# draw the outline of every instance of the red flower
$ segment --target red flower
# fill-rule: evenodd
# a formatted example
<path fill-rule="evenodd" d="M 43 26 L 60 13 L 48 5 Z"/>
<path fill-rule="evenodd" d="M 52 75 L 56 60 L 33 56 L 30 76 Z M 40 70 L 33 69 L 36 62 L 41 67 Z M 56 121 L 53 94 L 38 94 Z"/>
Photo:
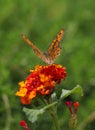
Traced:
<path fill-rule="evenodd" d="M 66 101 L 65 104 L 69 107 L 71 107 L 73 103 L 72 101 Z"/>
<path fill-rule="evenodd" d="M 76 114 L 79 106 L 79 102 L 78 101 L 74 103 L 71 101 L 66 101 L 65 103 L 69 110 L 71 114 Z M 74 111 L 72 111 L 72 106 L 74 106 Z"/>
<path fill-rule="evenodd" d="M 20 126 L 24 127 L 26 130 L 30 130 L 27 124 L 24 120 L 21 120 L 20 122 Z"/>
<path fill-rule="evenodd" d="M 79 102 L 76 102 L 73 104 L 74 108 L 74 113 L 76 114 L 77 111 L 79 106 Z"/>
<path fill-rule="evenodd" d="M 68 108 L 71 114 L 73 113 L 71 108 L 73 104 L 73 102 L 71 101 L 66 101 L 65 103 L 67 107 L 68 105 Z"/>
<path fill-rule="evenodd" d="M 21 102 L 24 104 L 30 104 L 32 99 L 36 97 L 37 97 L 38 94 L 42 95 L 46 95 L 51 94 L 51 93 L 54 89 L 57 82 L 59 84 L 63 78 L 64 80 L 66 76 L 66 71 L 65 73 L 66 68 L 61 66 L 62 65 L 58 65 L 52 64 L 53 65 L 45 66 L 36 66 L 34 70 L 31 70 L 31 74 L 26 78 L 26 80 L 19 83 L 20 87 L 20 90 L 16 92 L 16 95 L 21 97 Z"/>

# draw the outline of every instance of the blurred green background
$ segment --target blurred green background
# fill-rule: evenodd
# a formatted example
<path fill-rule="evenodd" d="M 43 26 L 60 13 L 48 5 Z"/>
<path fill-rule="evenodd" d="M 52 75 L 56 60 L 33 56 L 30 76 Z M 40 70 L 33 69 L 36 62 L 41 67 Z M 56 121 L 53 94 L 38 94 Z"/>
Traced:
<path fill-rule="evenodd" d="M 42 50 L 46 50 L 60 29 L 63 28 L 65 29 L 65 34 L 64 38 L 61 43 L 62 49 L 63 47 L 60 57 L 56 61 L 56 63 L 61 64 L 67 68 L 67 76 L 66 80 L 62 82 L 60 86 L 66 89 L 71 89 L 77 84 L 82 85 L 84 92 L 84 97 L 79 97 L 75 95 L 68 97 L 74 101 L 78 100 L 80 102 L 80 106 L 78 112 L 78 119 L 77 130 L 91 130 L 95 129 L 95 0 L 85 0 L 87 1 L 79 0 L 45 0 L 5 0 L 0 0 L 0 102 L 0 130 L 16 130 L 21 129 L 19 126 L 19 122 L 22 118 L 27 120 L 22 110 L 23 106 L 21 104 L 18 97 L 15 96 L 15 93 L 18 89 L 18 82 L 25 79 L 25 77 L 29 74 L 29 70 L 34 68 L 35 65 L 44 63 L 39 59 L 37 57 L 34 53 L 29 45 L 21 38 L 21 34 L 25 34 L 31 41 L 35 43 L 36 46 Z M 58 109 L 58 113 L 61 130 L 68 130 L 68 122 L 70 115 L 64 103 L 59 105 Z M 50 117 L 47 116 L 41 117 L 40 121 L 34 124 L 29 124 L 32 130 L 48 130 L 48 129 L 52 130 L 54 129 L 52 125 Z"/>

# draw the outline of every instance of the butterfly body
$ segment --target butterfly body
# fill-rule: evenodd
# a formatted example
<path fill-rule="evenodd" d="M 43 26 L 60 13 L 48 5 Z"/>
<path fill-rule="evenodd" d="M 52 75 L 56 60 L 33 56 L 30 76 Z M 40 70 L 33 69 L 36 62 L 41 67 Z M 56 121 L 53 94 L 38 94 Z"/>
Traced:
<path fill-rule="evenodd" d="M 30 45 L 38 57 L 42 59 L 45 63 L 49 64 L 53 64 L 54 63 L 56 58 L 60 55 L 61 47 L 60 46 L 60 42 L 62 39 L 64 34 L 64 30 L 62 29 L 56 36 L 54 40 L 52 42 L 47 51 L 45 52 L 44 53 L 39 50 L 25 35 L 22 35 L 23 39 Z"/>

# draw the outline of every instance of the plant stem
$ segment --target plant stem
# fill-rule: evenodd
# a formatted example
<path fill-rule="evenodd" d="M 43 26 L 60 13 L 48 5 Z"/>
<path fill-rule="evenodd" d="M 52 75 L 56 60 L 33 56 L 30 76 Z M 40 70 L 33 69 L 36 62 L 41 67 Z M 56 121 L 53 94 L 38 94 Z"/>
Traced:
<path fill-rule="evenodd" d="M 76 114 L 72 114 L 69 122 L 69 126 L 70 130 L 75 130 L 76 128 L 77 121 L 77 117 Z"/>
<path fill-rule="evenodd" d="M 58 118 L 56 110 L 56 107 L 53 106 L 53 107 L 49 109 L 49 112 L 52 118 L 53 124 L 54 122 L 55 130 L 60 130 L 59 123 L 58 122 Z"/>
<path fill-rule="evenodd" d="M 52 119 L 53 123 L 55 127 L 55 130 L 60 130 L 58 119 L 57 112 L 57 107 L 58 101 L 52 102 L 52 99 L 50 97 L 48 100 L 44 100 L 45 104 L 47 105 L 46 108 L 48 112 Z"/>
<path fill-rule="evenodd" d="M 6 94 L 2 94 L 2 98 L 5 106 L 6 114 L 5 125 L 5 129 L 3 130 L 10 130 L 11 122 L 12 121 L 11 112 L 9 101 L 8 96 Z"/>

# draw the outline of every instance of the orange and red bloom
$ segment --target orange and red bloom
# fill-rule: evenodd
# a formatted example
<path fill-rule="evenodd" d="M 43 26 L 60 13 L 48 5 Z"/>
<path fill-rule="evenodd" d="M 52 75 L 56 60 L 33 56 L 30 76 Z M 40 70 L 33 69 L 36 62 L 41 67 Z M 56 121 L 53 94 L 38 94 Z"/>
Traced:
<path fill-rule="evenodd" d="M 55 88 L 56 84 L 59 84 L 63 78 L 64 80 L 66 76 L 66 68 L 61 66 L 61 65 L 52 64 L 52 65 L 43 66 L 37 65 L 39 66 L 36 66 L 34 70 L 30 70 L 31 73 L 30 74 L 26 79 L 26 80 L 19 83 L 20 88 L 19 91 L 16 92 L 16 95 L 21 97 L 21 102 L 24 104 L 30 104 L 33 98 L 37 97 L 39 94 L 42 95 L 48 95 L 52 93 L 52 92 Z"/>

